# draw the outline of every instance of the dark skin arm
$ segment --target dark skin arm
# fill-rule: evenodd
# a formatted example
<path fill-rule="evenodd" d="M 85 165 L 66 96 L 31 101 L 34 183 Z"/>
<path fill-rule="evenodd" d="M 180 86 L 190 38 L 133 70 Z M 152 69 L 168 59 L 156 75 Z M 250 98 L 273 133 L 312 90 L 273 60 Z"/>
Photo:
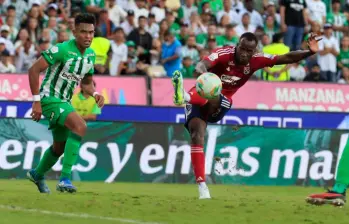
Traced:
<path fill-rule="evenodd" d="M 305 50 L 293 51 L 283 55 L 278 56 L 275 64 L 277 65 L 290 64 L 295 63 L 313 55 L 319 52 L 319 48 L 317 42 L 321 40 L 322 39 L 317 39 L 318 36 L 315 34 L 311 34 L 307 42 L 308 48 L 308 50 Z"/>
<path fill-rule="evenodd" d="M 198 77 L 203 73 L 208 72 L 208 71 L 212 66 L 210 62 L 206 60 L 203 60 L 201 61 L 196 65 L 195 70 L 193 74 L 193 75 L 196 79 Z"/>

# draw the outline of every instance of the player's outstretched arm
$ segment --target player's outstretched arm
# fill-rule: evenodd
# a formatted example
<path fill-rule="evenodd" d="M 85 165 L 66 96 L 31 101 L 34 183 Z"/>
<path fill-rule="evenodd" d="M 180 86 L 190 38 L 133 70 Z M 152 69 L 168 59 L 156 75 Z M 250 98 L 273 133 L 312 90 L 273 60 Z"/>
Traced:
<path fill-rule="evenodd" d="M 100 108 L 104 106 L 104 97 L 97 92 L 96 93 L 95 87 L 93 83 L 93 80 L 92 75 L 89 75 L 84 77 L 81 82 L 83 90 L 89 95 L 94 97 L 97 103 Z"/>
<path fill-rule="evenodd" d="M 278 56 L 275 64 L 278 65 L 288 64 L 295 63 L 306 58 L 315 54 L 318 53 L 319 49 L 317 42 L 321 40 L 322 39 L 318 39 L 318 36 L 315 34 L 311 34 L 307 42 L 309 50 L 305 50 L 293 51 L 283 55 Z"/>

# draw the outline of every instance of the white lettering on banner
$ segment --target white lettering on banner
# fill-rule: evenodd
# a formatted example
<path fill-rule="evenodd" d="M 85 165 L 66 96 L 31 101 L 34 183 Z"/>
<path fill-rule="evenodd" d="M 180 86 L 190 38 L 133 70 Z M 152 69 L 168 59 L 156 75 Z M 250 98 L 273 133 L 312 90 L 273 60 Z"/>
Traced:
<path fill-rule="evenodd" d="M 23 169 L 28 170 L 32 168 L 33 160 L 35 151 L 39 151 L 41 154 L 41 159 L 43 156 L 45 151 L 49 148 L 51 144 L 47 141 L 41 141 L 37 142 L 33 141 L 28 141 L 27 143 L 27 147 L 26 147 L 24 160 L 23 165 Z"/>
<path fill-rule="evenodd" d="M 331 169 L 333 156 L 331 152 L 332 151 L 321 151 L 314 154 L 315 159 L 316 158 L 322 158 L 323 161 L 315 162 L 315 163 L 311 165 L 309 173 L 310 178 L 314 180 L 318 180 L 322 179 L 327 180 L 331 180 L 334 176 L 335 175 L 331 174 Z"/>
<path fill-rule="evenodd" d="M 73 166 L 73 170 L 77 170 L 80 172 L 88 172 L 90 171 L 96 166 L 97 162 L 97 158 L 94 153 L 92 153 L 87 149 L 97 150 L 98 146 L 98 143 L 94 142 L 85 142 L 81 147 L 79 153 L 79 155 L 81 159 L 86 161 L 88 165 L 86 167 L 81 165 L 82 164 L 78 164 L 75 166 Z"/>
<path fill-rule="evenodd" d="M 3 94 L 12 94 L 12 88 L 9 80 L 7 79 L 2 79 L 4 80 L 0 80 L 0 93 Z M 14 87 L 16 87 L 15 85 Z"/>
<path fill-rule="evenodd" d="M 14 162 L 10 162 L 8 161 L 8 157 L 14 156 L 18 156 L 22 154 L 23 154 L 23 150 L 22 145 L 19 141 L 15 140 L 7 140 L 1 145 L 0 150 L 0 168 L 5 170 L 8 169 L 13 169 L 18 167 L 22 164 L 21 163 L 20 161 Z"/>
<path fill-rule="evenodd" d="M 245 149 L 242 154 L 242 162 L 247 165 L 250 166 L 250 170 L 248 171 L 245 169 L 241 170 L 240 175 L 248 177 L 248 176 L 252 176 L 257 172 L 259 168 L 259 161 L 250 154 L 254 154 L 258 155 L 260 152 L 260 148 L 258 147 L 250 147 L 246 149 Z"/>
<path fill-rule="evenodd" d="M 140 159 L 140 168 L 143 173 L 148 174 L 153 174 L 158 172 L 162 170 L 163 168 L 163 166 L 151 167 L 149 164 L 150 161 L 162 160 L 165 156 L 164 150 L 161 145 L 157 144 L 151 144 L 144 148 L 144 149 L 141 154 Z M 155 151 L 154 152 L 154 153 L 151 152 Z"/>
<path fill-rule="evenodd" d="M 217 124 L 228 124 L 245 125 L 243 124 L 261 126 L 268 124 L 266 123 L 276 123 L 275 127 L 293 127 L 298 126 L 296 127 L 301 128 L 303 124 L 303 122 L 302 118 L 294 117 L 282 117 L 260 116 L 248 116 L 245 122 L 240 117 L 232 115 L 225 115 L 221 121 L 217 122 Z M 176 117 L 176 121 L 177 123 L 184 122 L 185 118 L 184 114 L 177 114 Z"/>
<path fill-rule="evenodd" d="M 308 103 L 321 103 L 330 104 L 328 103 L 335 104 L 345 104 L 345 97 L 341 89 L 333 89 L 311 88 L 276 88 L 276 101 L 281 102 L 285 102 Z"/>
<path fill-rule="evenodd" d="M 182 161 L 181 159 L 182 164 L 181 169 L 181 174 L 189 174 L 190 172 L 191 160 L 191 156 L 190 151 L 191 153 L 191 148 L 189 145 L 185 145 L 178 147 L 174 145 L 170 145 L 167 160 L 165 173 L 168 174 L 173 174 L 175 170 L 175 168 L 177 161 L 180 161 L 177 159 L 181 157 L 177 155 L 181 152 L 183 153 Z"/>
<path fill-rule="evenodd" d="M 115 143 L 108 143 L 107 146 L 111 154 L 111 158 L 113 169 L 113 173 L 107 178 L 105 182 L 109 183 L 113 182 L 119 173 L 122 169 L 127 163 L 133 151 L 133 144 L 128 144 L 126 145 L 126 149 L 124 155 L 124 156 L 121 160 L 120 151 L 118 145 Z"/>
<path fill-rule="evenodd" d="M 300 165 L 298 174 L 298 178 L 301 179 L 305 179 L 307 175 L 307 171 L 309 158 L 309 154 L 306 150 L 294 151 L 290 149 L 286 150 L 274 150 L 272 154 L 270 171 L 269 173 L 269 177 L 272 178 L 277 178 L 278 176 L 280 165 L 280 161 L 282 157 L 285 157 L 286 162 L 285 162 L 283 178 L 287 179 L 292 178 L 294 168 L 294 164 L 296 157 L 300 157 Z"/>

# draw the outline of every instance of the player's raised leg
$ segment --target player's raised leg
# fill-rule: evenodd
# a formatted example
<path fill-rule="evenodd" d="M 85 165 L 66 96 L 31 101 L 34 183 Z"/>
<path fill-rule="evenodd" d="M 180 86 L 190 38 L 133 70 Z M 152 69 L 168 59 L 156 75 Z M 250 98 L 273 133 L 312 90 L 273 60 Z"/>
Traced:
<path fill-rule="evenodd" d="M 56 191 L 67 192 L 73 193 L 77 191 L 76 187 L 71 183 L 71 178 L 72 166 L 76 163 L 79 153 L 79 151 L 82 139 L 86 132 L 87 127 L 85 121 L 75 112 L 70 112 L 64 119 L 64 115 L 61 119 L 64 120 L 64 126 L 70 130 L 71 132 L 67 140 L 64 151 L 63 166 L 59 182 L 56 187 Z"/>
<path fill-rule="evenodd" d="M 194 117 L 190 120 L 188 125 L 188 129 L 190 134 L 191 140 L 191 160 L 197 184 L 198 182 L 199 194 L 199 199 L 211 199 L 210 193 L 205 181 L 205 166 L 204 143 L 204 139 L 206 128 L 206 122 L 199 118 Z"/>
<path fill-rule="evenodd" d="M 309 195 L 306 199 L 307 202 L 311 204 L 317 205 L 330 204 L 337 206 L 343 206 L 346 202 L 346 190 L 349 184 L 349 171 L 348 167 L 349 161 L 349 142 L 348 140 L 344 148 L 341 158 L 339 162 L 338 167 L 335 184 L 334 185 L 332 190 L 328 190 L 327 192 L 323 193 Z"/>

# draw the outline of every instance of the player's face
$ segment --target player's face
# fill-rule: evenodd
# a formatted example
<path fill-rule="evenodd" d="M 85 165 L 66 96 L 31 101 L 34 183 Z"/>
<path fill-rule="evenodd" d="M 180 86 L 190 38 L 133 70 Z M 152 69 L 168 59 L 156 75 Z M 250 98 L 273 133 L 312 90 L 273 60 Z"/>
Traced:
<path fill-rule="evenodd" d="M 90 47 L 92 40 L 94 36 L 94 26 L 93 24 L 81 23 L 76 27 L 75 26 L 74 35 L 79 46 L 86 48 Z"/>
<path fill-rule="evenodd" d="M 237 47 L 237 55 L 240 55 L 236 59 L 239 65 L 247 65 L 252 57 L 255 53 L 257 45 L 258 44 L 254 41 L 248 41 L 247 39 L 243 38 L 240 42 Z"/>

